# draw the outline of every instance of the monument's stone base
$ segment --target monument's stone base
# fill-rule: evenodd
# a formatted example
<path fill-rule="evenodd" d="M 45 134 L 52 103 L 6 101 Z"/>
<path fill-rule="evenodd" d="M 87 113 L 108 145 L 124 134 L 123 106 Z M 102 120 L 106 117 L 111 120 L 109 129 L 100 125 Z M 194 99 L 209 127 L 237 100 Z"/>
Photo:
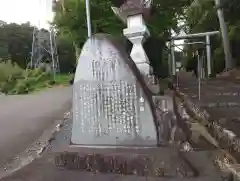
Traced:
<path fill-rule="evenodd" d="M 63 168 L 67 170 L 75 170 L 81 172 L 83 171 L 95 174 L 104 174 L 108 175 L 115 174 L 123 176 L 136 176 L 140 179 L 142 177 L 160 179 L 170 178 L 173 180 L 177 179 L 196 180 L 202 177 L 205 180 L 220 180 L 224 173 L 217 169 L 214 163 L 218 151 L 206 151 L 184 152 L 180 152 L 176 149 L 164 147 L 156 148 L 134 149 L 125 149 L 121 148 L 115 149 L 110 149 L 82 148 L 74 146 L 70 146 L 68 150 L 60 151 L 55 155 L 55 164 L 59 169 Z"/>
<path fill-rule="evenodd" d="M 0 179 L 2 181 L 46 181 L 80 181 L 78 180 L 85 181 L 134 181 L 132 180 L 141 181 L 224 181 L 229 180 L 230 177 L 226 174 L 222 175 L 222 172 L 216 172 L 210 158 L 203 159 L 206 155 L 213 154 L 210 152 L 200 152 L 194 153 L 187 152 L 187 159 L 195 160 L 196 163 L 195 168 L 196 168 L 203 173 L 198 176 L 194 177 L 183 177 L 180 175 L 176 177 L 157 177 L 159 178 L 149 176 L 127 175 L 111 173 L 99 173 L 93 174 L 92 172 L 88 172 L 70 169 L 61 168 L 57 168 L 54 163 L 55 158 L 55 154 L 45 155 L 41 158 L 34 161 L 30 164 L 18 171 L 5 178 Z M 225 177 L 221 177 L 225 175 Z"/>
<path fill-rule="evenodd" d="M 55 158 L 55 162 L 58 167 L 63 167 L 69 169 L 75 169 L 81 171 L 86 171 L 96 173 L 111 173 L 127 175 L 149 176 L 154 177 L 193 177 L 197 175 L 195 171 L 180 155 L 176 149 L 168 148 L 146 148 L 140 149 L 128 148 L 130 149 L 122 148 L 114 149 L 110 148 L 106 149 L 96 148 L 83 148 L 71 146 L 68 151 L 60 152 Z"/>

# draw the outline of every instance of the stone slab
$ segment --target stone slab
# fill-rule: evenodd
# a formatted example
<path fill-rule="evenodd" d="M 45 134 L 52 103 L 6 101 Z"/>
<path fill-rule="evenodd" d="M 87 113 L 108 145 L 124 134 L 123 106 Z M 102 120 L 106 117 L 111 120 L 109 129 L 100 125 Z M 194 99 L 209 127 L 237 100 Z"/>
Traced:
<path fill-rule="evenodd" d="M 83 48 L 79 59 L 73 86 L 73 123 L 72 136 L 71 140 L 72 144 L 95 146 L 144 146 L 152 146 L 158 144 L 158 136 L 156 130 L 156 120 L 154 104 L 151 97 L 151 93 L 135 64 L 129 56 L 121 44 L 115 39 L 109 35 L 101 34 L 95 34 L 92 38 L 87 40 Z"/>

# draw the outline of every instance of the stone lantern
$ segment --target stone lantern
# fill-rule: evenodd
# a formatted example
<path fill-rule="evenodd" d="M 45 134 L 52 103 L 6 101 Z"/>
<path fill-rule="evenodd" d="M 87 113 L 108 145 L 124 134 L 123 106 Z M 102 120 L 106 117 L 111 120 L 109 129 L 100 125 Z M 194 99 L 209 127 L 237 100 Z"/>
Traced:
<path fill-rule="evenodd" d="M 149 62 L 148 58 L 144 50 L 143 45 L 144 41 L 150 36 L 150 34 L 147 27 L 145 23 L 145 21 L 149 18 L 151 10 L 151 0 L 125 0 L 121 0 L 117 2 L 119 3 L 115 3 L 117 7 L 112 7 L 112 8 L 114 12 L 127 26 L 127 28 L 123 30 L 123 32 L 124 36 L 128 38 L 133 44 L 133 47 L 130 55 L 133 60 L 142 74 L 144 75 L 148 75 L 152 73 L 152 69 Z"/>

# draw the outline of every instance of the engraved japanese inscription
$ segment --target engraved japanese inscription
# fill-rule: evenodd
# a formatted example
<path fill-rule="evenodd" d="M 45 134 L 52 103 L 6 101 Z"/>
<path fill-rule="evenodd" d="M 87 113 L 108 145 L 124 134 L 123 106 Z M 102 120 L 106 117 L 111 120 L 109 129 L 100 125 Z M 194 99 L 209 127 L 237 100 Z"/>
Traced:
<path fill-rule="evenodd" d="M 116 47 L 117 42 L 108 36 L 101 34 L 97 34 L 87 41 L 84 46 L 81 53 L 78 64 L 74 81 L 73 96 L 73 121 L 72 136 L 71 140 L 73 144 L 88 145 L 92 146 L 97 145 L 99 146 L 126 145 L 144 146 L 157 145 L 156 130 L 154 123 L 153 117 L 149 102 L 143 89 L 127 61 L 132 61 L 123 49 L 119 49 L 119 43 Z"/>

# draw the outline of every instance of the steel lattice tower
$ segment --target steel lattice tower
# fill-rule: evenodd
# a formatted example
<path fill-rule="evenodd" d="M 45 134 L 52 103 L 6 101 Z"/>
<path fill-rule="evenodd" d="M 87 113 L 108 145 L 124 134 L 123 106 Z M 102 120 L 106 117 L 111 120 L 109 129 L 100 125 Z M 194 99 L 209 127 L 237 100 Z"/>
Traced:
<path fill-rule="evenodd" d="M 32 41 L 32 45 L 31 60 L 29 65 L 27 66 L 30 68 L 34 68 L 45 67 L 49 70 L 53 72 L 55 76 L 55 73 L 60 71 L 58 55 L 56 41 L 56 35 L 53 27 L 52 27 L 48 30 L 42 29 L 40 25 L 40 21 L 39 19 L 38 27 L 35 27 L 33 33 Z M 41 1 L 43 0 L 39 0 L 40 5 L 40 7 L 42 3 Z"/>

